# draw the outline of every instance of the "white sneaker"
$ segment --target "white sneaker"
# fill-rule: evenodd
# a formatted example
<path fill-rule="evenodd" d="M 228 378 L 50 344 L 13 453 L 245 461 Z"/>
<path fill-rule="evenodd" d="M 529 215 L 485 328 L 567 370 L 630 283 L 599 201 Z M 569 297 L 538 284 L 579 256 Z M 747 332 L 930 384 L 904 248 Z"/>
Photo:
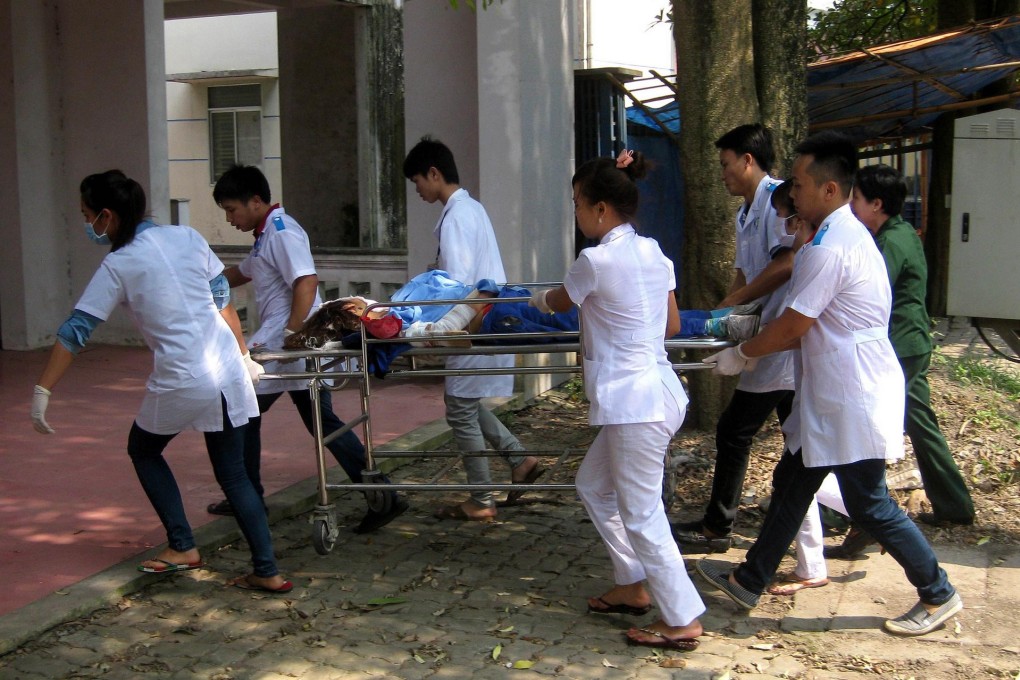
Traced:
<path fill-rule="evenodd" d="M 743 315 L 731 314 L 723 318 L 728 337 L 736 342 L 742 342 L 747 340 L 754 336 L 759 330 L 761 317 L 757 315 Z"/>
<path fill-rule="evenodd" d="M 924 635 L 936 629 L 963 609 L 963 603 L 958 593 L 954 593 L 952 597 L 933 612 L 929 612 L 920 601 L 907 613 L 899 617 L 885 621 L 884 626 L 887 631 L 894 634 L 908 636 L 917 636 Z"/>

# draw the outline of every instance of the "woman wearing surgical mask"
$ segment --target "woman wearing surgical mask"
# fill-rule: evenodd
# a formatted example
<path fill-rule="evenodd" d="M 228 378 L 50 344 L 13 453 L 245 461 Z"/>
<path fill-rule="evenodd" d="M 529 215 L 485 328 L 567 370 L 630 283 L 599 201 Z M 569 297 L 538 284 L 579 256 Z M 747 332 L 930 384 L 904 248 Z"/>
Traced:
<path fill-rule="evenodd" d="M 140 185 L 117 170 L 87 176 L 80 185 L 81 210 L 89 240 L 111 247 L 66 322 L 60 327 L 50 357 L 34 390 L 31 413 L 34 429 L 43 434 L 54 433 L 45 417 L 52 390 L 99 323 L 106 320 L 116 307 L 124 305 L 154 354 L 154 364 L 139 411 L 128 436 L 128 453 L 144 491 L 166 530 L 168 545 L 151 559 L 142 562 L 137 569 L 147 573 L 166 573 L 195 569 L 203 566 L 173 473 L 163 455 L 164 448 L 184 428 L 203 432 L 216 479 L 235 509 L 236 518 L 252 552 L 253 573 L 232 580 L 237 587 L 284 593 L 293 587 L 277 571 L 265 510 L 244 469 L 243 445 L 248 419 L 259 414 L 252 383 L 258 380 L 259 367 L 247 356 L 236 314 L 229 306 L 229 287 L 222 275 L 223 266 L 199 233 L 185 226 L 158 226 L 145 218 L 146 198 Z"/>

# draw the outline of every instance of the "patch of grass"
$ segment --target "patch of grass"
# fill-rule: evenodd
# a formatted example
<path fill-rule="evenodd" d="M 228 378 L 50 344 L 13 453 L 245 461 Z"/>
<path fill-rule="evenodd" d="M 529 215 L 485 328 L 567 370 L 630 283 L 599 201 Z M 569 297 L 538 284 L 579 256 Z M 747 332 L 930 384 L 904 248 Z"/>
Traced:
<path fill-rule="evenodd" d="M 561 384 L 558 388 L 566 397 L 573 401 L 580 402 L 586 400 L 583 381 L 580 376 L 576 376 Z"/>
<path fill-rule="evenodd" d="M 933 363 L 946 367 L 948 377 L 958 383 L 968 385 L 979 385 L 999 393 L 1013 401 L 1020 401 L 1020 378 L 998 369 L 978 359 L 948 357 L 936 349 L 932 357 Z"/>

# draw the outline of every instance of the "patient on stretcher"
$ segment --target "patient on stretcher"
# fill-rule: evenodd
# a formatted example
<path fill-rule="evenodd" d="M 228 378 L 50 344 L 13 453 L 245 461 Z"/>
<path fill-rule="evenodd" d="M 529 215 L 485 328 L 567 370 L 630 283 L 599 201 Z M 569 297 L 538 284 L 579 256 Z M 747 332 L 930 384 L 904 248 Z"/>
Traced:
<path fill-rule="evenodd" d="M 486 279 L 471 286 L 450 279 L 444 271 L 434 270 L 416 276 L 392 296 L 391 302 L 409 302 L 405 305 L 367 310 L 375 301 L 360 297 L 348 297 L 324 303 L 299 331 L 288 337 L 284 344 L 286 349 L 319 348 L 358 332 L 361 323 L 370 337 L 386 339 L 401 335 L 407 342 L 429 346 L 471 347 L 471 339 L 450 336 L 542 332 L 577 332 L 578 317 L 576 308 L 564 313 L 546 314 L 528 305 L 527 301 L 501 301 L 502 298 L 529 298 L 532 291 L 518 286 L 499 286 Z M 674 338 L 707 336 L 743 341 L 757 333 L 760 316 L 760 305 L 745 305 L 740 307 L 709 311 L 681 310 L 681 330 Z M 492 302 L 440 305 L 415 305 L 416 301 L 488 299 Z"/>

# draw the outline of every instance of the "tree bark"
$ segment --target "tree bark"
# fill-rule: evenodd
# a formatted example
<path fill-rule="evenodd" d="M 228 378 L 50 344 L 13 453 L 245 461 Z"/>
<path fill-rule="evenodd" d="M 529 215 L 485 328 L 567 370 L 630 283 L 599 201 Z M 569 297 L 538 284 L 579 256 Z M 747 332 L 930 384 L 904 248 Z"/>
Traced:
<path fill-rule="evenodd" d="M 752 0 L 752 16 L 755 81 L 762 123 L 771 128 L 775 134 L 777 166 L 770 173 L 776 177 L 787 177 L 792 166 L 793 149 L 808 133 L 806 78 L 807 7 L 805 2 L 796 0 Z"/>
<path fill-rule="evenodd" d="M 676 44 L 678 71 L 678 100 L 681 117 L 681 158 L 685 187 L 685 211 L 681 308 L 711 309 L 724 297 L 732 280 L 734 255 L 734 214 L 740 202 L 728 195 L 721 181 L 715 140 L 734 126 L 760 120 L 753 70 L 751 0 L 673 0 L 674 36 Z M 700 429 L 713 428 L 730 397 L 735 380 L 723 380 L 704 371 L 693 371 L 687 376 L 691 400 L 686 424 Z"/>

